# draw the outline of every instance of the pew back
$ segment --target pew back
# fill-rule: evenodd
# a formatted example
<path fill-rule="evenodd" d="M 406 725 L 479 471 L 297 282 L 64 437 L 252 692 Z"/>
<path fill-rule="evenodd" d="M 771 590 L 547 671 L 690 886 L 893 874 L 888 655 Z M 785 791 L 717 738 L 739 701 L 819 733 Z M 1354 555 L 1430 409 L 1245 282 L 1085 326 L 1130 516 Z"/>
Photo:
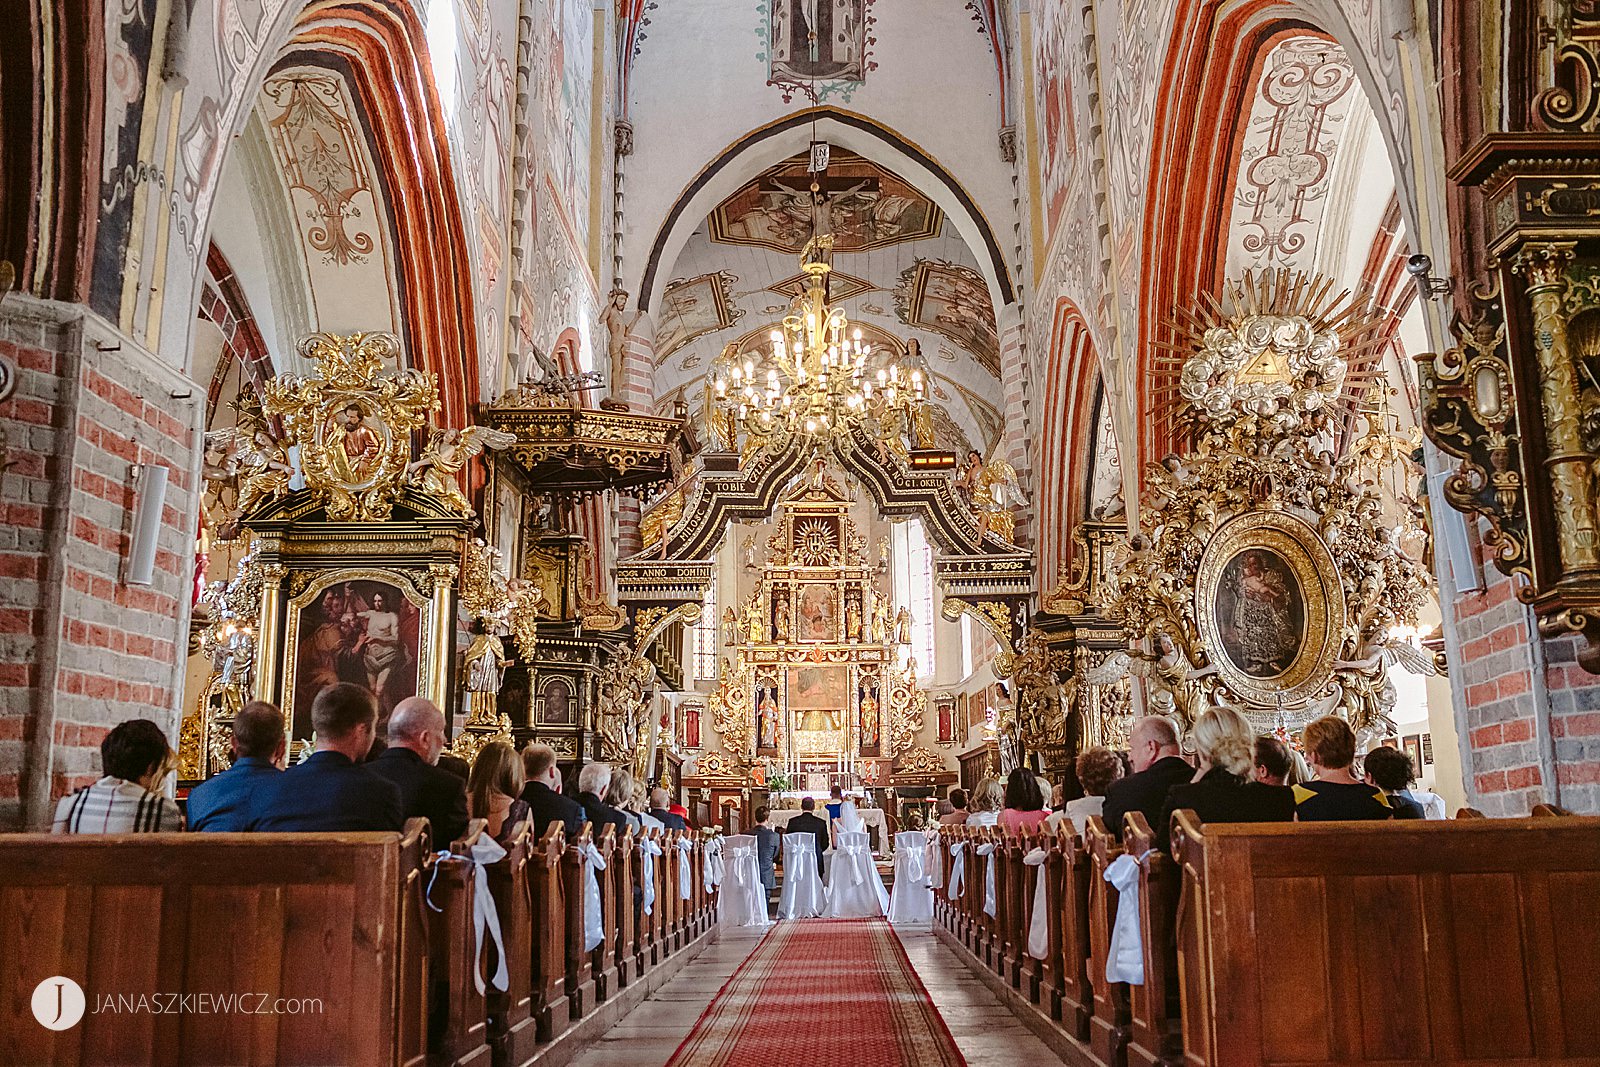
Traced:
<path fill-rule="evenodd" d="M 1187 1064 L 1262 1065 L 1336 1062 L 1577 1064 L 1600 1056 L 1600 900 L 1600 819 L 1570 818 L 1369 824 L 1198 825 L 1191 812 L 1180 812 L 1172 835 L 1185 882 L 1178 932 Z"/>
<path fill-rule="evenodd" d="M 427 1051 L 421 1021 L 427 986 L 424 966 L 399 965 L 403 955 L 425 960 L 423 905 L 426 824 L 414 819 L 404 833 L 278 834 L 0 835 L 0 998 L 26 1006 L 39 982 L 57 975 L 74 979 L 88 997 L 88 1011 L 77 1026 L 56 1032 L 30 1022 L 0 1030 L 0 1063 L 325 1063 L 334 1048 L 351 1064 L 419 1063 Z M 156 996 L 250 994 L 247 1010 L 202 1010 Z M 119 1006 L 134 1009 L 145 994 L 144 1010 L 95 1012 L 100 998 L 122 994 Z M 282 1013 L 258 1011 L 262 1003 L 281 1007 Z"/>

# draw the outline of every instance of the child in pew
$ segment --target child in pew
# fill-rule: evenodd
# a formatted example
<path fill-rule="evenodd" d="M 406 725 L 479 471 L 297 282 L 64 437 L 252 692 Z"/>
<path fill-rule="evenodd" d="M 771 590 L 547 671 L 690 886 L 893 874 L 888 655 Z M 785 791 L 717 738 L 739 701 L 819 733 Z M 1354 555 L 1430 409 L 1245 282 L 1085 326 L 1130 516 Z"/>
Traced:
<path fill-rule="evenodd" d="M 1394 819 L 1425 819 L 1425 814 L 1421 806 L 1404 794 L 1403 790 L 1410 784 L 1414 776 L 1409 756 L 1393 747 L 1382 746 L 1367 753 L 1363 762 L 1365 782 L 1383 791 L 1394 812 Z"/>

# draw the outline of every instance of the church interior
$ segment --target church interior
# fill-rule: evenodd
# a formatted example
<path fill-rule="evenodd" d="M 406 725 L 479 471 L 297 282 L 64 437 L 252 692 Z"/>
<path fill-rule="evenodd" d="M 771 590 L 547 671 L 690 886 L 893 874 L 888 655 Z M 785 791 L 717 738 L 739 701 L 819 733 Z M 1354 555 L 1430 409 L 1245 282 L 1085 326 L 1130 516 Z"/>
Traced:
<path fill-rule="evenodd" d="M 22 0 L 0 12 L 0 923 L 0 1064 L 714 1065 L 1067 1063 L 1081 1066 L 1600 1063 L 1600 430 L 1600 5 L 1582 0 Z"/>

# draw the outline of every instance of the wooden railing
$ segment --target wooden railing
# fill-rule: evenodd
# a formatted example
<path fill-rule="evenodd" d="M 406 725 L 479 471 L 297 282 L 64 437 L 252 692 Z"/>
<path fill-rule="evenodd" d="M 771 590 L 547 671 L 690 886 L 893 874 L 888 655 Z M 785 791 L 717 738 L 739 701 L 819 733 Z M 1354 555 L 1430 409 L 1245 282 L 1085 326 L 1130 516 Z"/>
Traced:
<path fill-rule="evenodd" d="M 1188 811 L 1174 817 L 1171 854 L 1160 850 L 1143 815 L 1128 815 L 1119 841 L 1095 818 L 1080 839 L 1070 829 L 1009 836 L 994 828 L 943 827 L 934 920 L 941 936 L 962 949 L 969 965 L 986 973 L 1069 1063 L 1109 1067 L 1164 1065 L 1239 1067 L 1318 1063 L 1477 1064 L 1592 1064 L 1600 1062 L 1600 982 L 1600 820 L 1545 812 L 1531 819 L 1495 820 L 1467 817 L 1448 822 L 1199 825 Z M 1107 960 L 1120 899 L 1105 870 L 1124 853 L 1138 859 L 1138 917 L 1143 984 L 1108 981 Z M 1044 956 L 1036 959 L 1028 949 L 1038 878 L 1045 879 Z M 954 846 L 965 851 L 965 883 L 957 896 L 950 893 Z M 994 916 L 985 912 L 984 870 L 995 862 Z M 1043 865 L 1023 862 L 1033 849 L 1045 850 Z M 985 844 L 998 845 L 986 858 L 975 854 Z"/>
<path fill-rule="evenodd" d="M 447 850 L 430 849 L 426 822 L 414 819 L 403 834 L 160 834 L 90 836 L 0 835 L 0 999 L 12 1006 L 0 1031 L 0 1064 L 342 1063 L 376 1067 L 526 1067 L 603 1004 L 701 940 L 715 926 L 716 893 L 703 884 L 703 846 L 697 835 L 648 831 L 663 853 L 652 865 L 656 891 L 651 915 L 643 915 L 643 839 L 607 828 L 596 843 L 589 828 L 570 843 L 559 824 L 535 841 L 526 823 L 512 830 L 504 858 L 480 868 L 469 856 L 483 829 L 479 822 Z M 92 1010 L 72 1029 L 53 1031 L 27 1017 L 35 987 L 59 975 L 81 984 Z M 184 1008 L 178 997 L 233 993 L 316 1002 L 294 1013 L 268 1014 Z M 601 905 L 599 947 L 585 952 L 589 844 L 607 865 L 596 873 Z M 479 939 L 475 914 L 480 893 L 492 899 L 504 946 L 506 989 L 491 985 L 501 957 L 490 937 Z M 97 997 L 118 996 L 174 999 L 172 1011 L 96 1012 Z M 679 882 L 679 836 L 689 841 L 689 883 Z"/>

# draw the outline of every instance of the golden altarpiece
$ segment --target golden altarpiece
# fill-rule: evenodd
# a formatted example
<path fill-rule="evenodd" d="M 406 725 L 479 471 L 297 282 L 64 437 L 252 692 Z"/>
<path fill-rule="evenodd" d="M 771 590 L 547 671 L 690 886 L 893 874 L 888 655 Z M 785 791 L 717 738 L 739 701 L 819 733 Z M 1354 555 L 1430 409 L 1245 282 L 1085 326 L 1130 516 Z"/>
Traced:
<path fill-rule="evenodd" d="M 910 611 L 896 606 L 884 585 L 888 545 L 871 548 L 850 515 L 852 497 L 818 462 L 815 471 L 778 503 L 777 531 L 768 540 L 757 586 L 740 604 L 726 606 L 720 620 L 724 642 L 734 655 L 723 660 L 719 683 L 710 700 L 724 749 L 745 761 L 761 760 L 798 785 L 813 777 L 818 788 L 840 776 L 870 785 L 887 784 L 893 760 L 913 746 L 922 728 L 927 696 L 916 687 L 916 662 L 901 663 L 901 651 L 910 639 Z"/>

